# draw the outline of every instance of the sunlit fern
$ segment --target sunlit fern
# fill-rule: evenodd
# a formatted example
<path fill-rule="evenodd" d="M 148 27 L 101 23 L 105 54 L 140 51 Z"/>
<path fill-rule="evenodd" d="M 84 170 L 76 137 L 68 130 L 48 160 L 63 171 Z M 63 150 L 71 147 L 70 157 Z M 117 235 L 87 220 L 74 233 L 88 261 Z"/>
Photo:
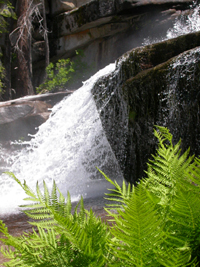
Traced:
<path fill-rule="evenodd" d="M 189 157 L 189 148 L 185 153 L 181 154 L 180 145 L 180 141 L 174 146 L 172 142 L 172 136 L 167 128 L 158 127 L 159 131 L 155 131 L 155 135 L 159 142 L 157 152 L 153 159 L 148 164 L 147 178 L 141 180 L 137 187 L 130 189 L 130 185 L 126 187 L 124 182 L 122 189 L 104 174 L 105 178 L 115 186 L 115 190 L 111 190 L 110 200 L 120 201 L 121 205 L 109 205 L 106 211 L 113 217 L 113 221 L 116 223 L 111 231 L 115 238 L 109 243 L 113 254 L 124 260 L 117 265 L 120 266 L 162 266 L 161 263 L 165 266 L 196 266 L 196 256 L 198 255 L 200 235 L 200 200 L 199 193 L 200 177 L 199 158 Z"/>
<path fill-rule="evenodd" d="M 105 209 L 112 218 L 110 227 L 95 216 L 93 212 L 85 210 L 82 199 L 73 211 L 69 193 L 66 200 L 54 182 L 51 195 L 48 190 L 45 183 L 43 184 L 44 194 L 36 184 L 36 194 L 27 186 L 26 181 L 22 184 L 13 174 L 9 173 L 23 189 L 27 195 L 26 201 L 33 202 L 23 206 L 27 215 L 33 221 L 29 222 L 36 228 L 32 233 L 24 234 L 19 237 L 14 237 L 9 234 L 5 226 L 1 221 L 0 232 L 4 235 L 1 239 L 9 248 L 2 248 L 3 254 L 11 260 L 3 265 L 12 267 L 53 266 L 86 266 L 90 267 L 103 266 L 116 266 L 125 267 L 129 266 L 142 267 L 174 267 L 197 266 L 199 258 L 200 238 L 200 159 L 189 156 L 189 150 L 182 154 L 180 149 L 181 141 L 173 146 L 172 136 L 166 128 L 158 127 L 154 134 L 158 139 L 158 147 L 156 155 L 148 163 L 147 177 L 141 180 L 136 187 L 125 182 L 120 186 L 100 171 L 114 187 L 106 197 L 112 201 Z"/>
<path fill-rule="evenodd" d="M 36 189 L 36 194 L 28 187 L 26 183 L 22 184 L 13 174 L 10 174 L 20 185 L 24 190 L 28 196 L 26 200 L 34 202 L 31 204 L 24 205 L 21 207 L 26 208 L 25 212 L 30 218 L 35 220 L 30 222 L 33 226 L 37 227 L 30 236 L 24 235 L 19 238 L 14 238 L 8 234 L 6 228 L 2 226 L 1 231 L 4 235 L 6 239 L 3 239 L 4 244 L 15 247 L 15 254 L 11 253 L 12 261 L 4 264 L 7 266 L 89 266 L 93 266 L 93 262 L 95 262 L 96 266 L 104 266 L 105 259 L 108 255 L 107 254 L 106 244 L 110 234 L 107 229 L 107 225 L 94 215 L 92 210 L 88 211 L 84 209 L 83 199 L 81 199 L 79 208 L 78 204 L 72 214 L 72 206 L 69 193 L 68 195 L 67 202 L 54 183 L 51 195 L 49 193 L 45 183 L 44 184 L 44 193 L 43 195 L 37 184 Z M 8 251 L 2 250 L 4 254 L 8 255 Z"/>
<path fill-rule="evenodd" d="M 158 138 L 159 142 L 157 153 L 150 162 L 148 166 L 147 176 L 148 178 L 143 180 L 143 183 L 148 190 L 148 193 L 152 196 L 157 197 L 158 209 L 160 208 L 160 214 L 162 214 L 165 225 L 165 231 L 171 233 L 171 244 L 179 246 L 184 245 L 185 242 L 190 242 L 190 246 L 193 246 L 195 241 L 195 247 L 198 247 L 200 243 L 197 236 L 200 232 L 200 162 L 199 158 L 194 158 L 194 156 L 189 156 L 189 149 L 185 152 L 181 154 L 181 148 L 180 150 L 181 141 L 174 145 L 172 141 L 172 134 L 169 133 L 169 130 L 163 127 L 157 127 L 159 131 L 155 131 L 155 136 Z M 182 239 L 182 243 L 178 242 Z"/>
<path fill-rule="evenodd" d="M 161 205 L 170 205 L 170 202 L 175 194 L 177 189 L 176 185 L 179 181 L 183 179 L 185 172 L 193 161 L 194 157 L 189 156 L 189 149 L 181 155 L 180 144 L 181 146 L 181 139 L 177 144 L 173 145 L 172 139 L 173 137 L 167 128 L 157 126 L 158 131 L 154 130 L 154 133 L 157 138 L 159 142 L 157 152 L 156 150 L 156 155 L 152 155 L 153 160 L 149 160 L 148 164 L 147 177 L 143 182 L 148 190 L 150 192 L 157 196 L 159 201 Z"/>

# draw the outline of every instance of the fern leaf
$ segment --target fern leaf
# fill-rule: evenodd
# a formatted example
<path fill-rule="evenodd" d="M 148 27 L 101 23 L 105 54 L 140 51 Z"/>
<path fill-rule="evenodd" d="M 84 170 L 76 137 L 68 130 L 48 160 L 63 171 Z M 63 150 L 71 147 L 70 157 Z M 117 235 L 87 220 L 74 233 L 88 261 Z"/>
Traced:
<path fill-rule="evenodd" d="M 162 250 L 160 252 L 156 251 L 157 255 L 157 259 L 159 263 L 163 266 L 168 267 L 182 267 L 191 266 L 191 261 L 190 263 L 191 257 L 191 250 L 189 247 L 185 246 L 183 248 L 179 249 L 169 249 L 164 251 L 164 254 Z"/>
<path fill-rule="evenodd" d="M 169 230 L 179 238 L 183 243 L 187 242 L 190 243 L 193 248 L 194 238 L 195 240 L 195 246 L 200 244 L 198 240 L 198 244 L 196 244 L 197 240 L 196 241 L 196 237 L 194 237 L 194 233 L 199 233 L 200 231 L 200 201 L 199 194 L 194 193 L 192 190 L 189 190 L 180 185 L 179 184 L 176 196 L 174 199 L 173 204 L 170 208 L 167 218 L 170 223 L 170 228 L 168 225 L 168 232 Z"/>
<path fill-rule="evenodd" d="M 113 181 L 104 173 L 100 170 L 97 168 L 100 172 L 105 178 L 106 180 L 114 186 L 114 189 L 107 189 L 112 192 L 104 194 L 109 197 L 105 198 L 116 204 L 105 204 L 109 207 L 105 210 L 108 211 L 109 209 L 118 208 L 123 209 L 123 205 L 126 205 L 126 201 L 129 200 L 130 197 L 134 190 L 134 186 L 131 186 L 129 182 L 127 186 L 124 180 L 121 187 L 116 181 Z"/>
<path fill-rule="evenodd" d="M 155 266 L 156 262 L 152 263 L 152 254 L 154 254 L 154 250 L 162 241 L 163 237 L 162 226 L 162 222 L 155 210 L 154 206 L 148 197 L 147 193 L 142 186 L 138 186 L 134 191 L 130 198 L 127 202 L 127 206 L 124 207 L 124 211 L 117 210 L 120 216 L 113 215 L 115 218 L 116 223 L 111 230 L 111 232 L 116 239 L 110 242 L 110 247 L 113 255 L 117 256 L 125 261 L 125 263 L 135 266 Z"/>
<path fill-rule="evenodd" d="M 189 167 L 192 163 L 194 157 L 189 157 L 189 149 L 181 155 L 180 147 L 181 141 L 180 141 L 173 147 L 172 140 L 172 136 L 169 131 L 159 127 L 158 128 L 160 132 L 155 131 L 155 135 L 159 141 L 159 145 L 157 151 L 157 155 L 153 156 L 153 160 L 149 160 L 148 169 L 146 173 L 148 178 L 142 182 L 148 190 L 153 194 L 160 199 L 160 205 L 165 206 L 169 206 L 172 200 L 176 193 L 177 188 L 176 184 L 185 179 L 185 172 Z"/>

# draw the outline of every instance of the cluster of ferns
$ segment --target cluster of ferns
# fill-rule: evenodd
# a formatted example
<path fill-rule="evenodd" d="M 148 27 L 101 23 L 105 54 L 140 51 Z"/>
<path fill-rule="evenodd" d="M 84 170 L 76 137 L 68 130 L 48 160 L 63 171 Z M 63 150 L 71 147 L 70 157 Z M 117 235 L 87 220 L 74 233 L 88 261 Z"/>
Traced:
<path fill-rule="evenodd" d="M 174 145 L 172 141 L 173 137 L 167 128 L 157 127 L 154 132 L 158 140 L 158 147 L 154 156 L 148 163 L 148 168 L 146 172 L 146 177 L 135 186 L 123 182 L 122 186 L 113 181 L 100 171 L 104 176 L 115 187 L 106 195 L 110 204 L 104 208 L 111 219 L 109 223 L 103 221 L 91 211 L 86 210 L 82 199 L 75 209 L 72 209 L 70 194 L 65 198 L 54 183 L 50 193 L 45 183 L 41 190 L 37 183 L 35 192 L 29 188 L 26 182 L 21 183 L 13 174 L 9 173 L 29 196 L 25 199 L 30 203 L 23 206 L 23 211 L 30 219 L 34 229 L 29 233 L 25 233 L 18 237 L 10 235 L 4 223 L 0 223 L 1 240 L 4 244 L 0 250 L 9 261 L 5 262 L 3 266 L 28 267 L 56 266 L 81 267 L 119 266 L 124 267 L 132 266 L 139 267 L 160 267 L 164 266 L 169 267 L 199 266 L 200 255 L 200 158 L 189 155 L 189 149 L 182 154 L 180 147 L 181 141 Z"/>

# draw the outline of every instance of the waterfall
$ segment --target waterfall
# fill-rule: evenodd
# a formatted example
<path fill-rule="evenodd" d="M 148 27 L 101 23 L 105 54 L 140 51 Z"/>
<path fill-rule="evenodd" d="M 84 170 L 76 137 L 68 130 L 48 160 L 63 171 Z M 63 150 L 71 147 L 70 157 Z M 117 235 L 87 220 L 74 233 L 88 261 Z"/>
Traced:
<path fill-rule="evenodd" d="M 112 180 L 122 181 L 123 177 L 121 170 L 118 164 L 121 151 L 127 145 L 123 143 L 123 138 L 126 134 L 126 124 L 123 120 L 125 114 L 117 109 L 110 110 L 105 108 L 109 101 L 114 99 L 113 94 L 116 94 L 115 101 L 122 109 L 124 104 L 118 91 L 126 80 L 131 77 L 115 78 L 120 70 L 119 62 L 117 69 L 115 64 L 111 64 L 98 72 L 83 84 L 81 88 L 55 106 L 52 110 L 51 116 L 45 123 L 40 126 L 36 135 L 32 136 L 31 140 L 25 142 L 13 144 L 15 146 L 21 146 L 21 149 L 10 152 L 0 147 L 0 162 L 2 171 L 12 171 L 21 182 L 25 179 L 30 188 L 34 189 L 37 181 L 41 187 L 44 179 L 49 189 L 51 188 L 54 179 L 59 188 L 65 196 L 69 190 L 73 201 L 77 201 L 81 195 L 85 198 L 94 198 L 99 196 L 103 196 L 106 190 L 110 186 L 96 169 L 97 166 L 108 175 Z M 0 179 L 0 215 L 10 212 L 16 212 L 18 205 L 24 203 L 23 199 L 25 195 L 19 185 L 6 174 L 1 174 Z M 200 30 L 199 5 L 196 4 L 193 14 L 175 21 L 173 29 L 169 29 L 164 39 L 168 39 L 183 34 Z M 119 155 L 113 153 L 110 144 L 111 140 L 108 141 L 101 122 L 100 116 L 105 118 L 104 124 L 107 124 L 106 119 L 109 111 L 113 116 L 112 124 L 110 127 L 113 131 L 110 139 L 114 139 L 112 146 L 119 150 Z M 169 79 L 173 84 L 166 93 L 167 105 L 173 107 L 172 111 L 176 110 L 176 106 L 173 101 L 169 100 L 174 92 L 174 81 Z M 101 92 L 96 96 L 103 97 L 95 102 L 92 93 L 95 83 L 97 88 Z M 109 76 L 107 82 L 99 80 L 102 76 Z M 173 64 L 182 66 L 182 62 Z M 173 117 L 175 113 L 171 112 L 169 116 Z M 113 125 L 119 128 L 115 132 Z M 113 120 L 115 115 L 118 120 Z M 123 132 L 120 135 L 121 127 Z M 183 73 L 183 68 L 179 70 Z M 159 40 L 155 40 L 150 43 L 158 41 Z"/>
<path fill-rule="evenodd" d="M 173 28 L 169 29 L 167 32 L 166 39 L 169 39 L 174 38 L 178 36 L 194 32 L 200 31 L 200 16 L 199 12 L 200 8 L 200 4 L 197 4 L 196 0 L 191 7 L 192 8 L 194 8 L 194 10 L 192 13 L 187 16 L 182 16 L 179 18 L 177 18 L 174 24 Z"/>
<path fill-rule="evenodd" d="M 145 38 L 144 37 L 143 45 L 147 45 L 159 42 L 178 37 L 178 36 L 194 32 L 200 31 L 200 13 L 199 15 L 200 8 L 200 4 L 196 1 L 195 0 L 189 9 L 194 11 L 187 15 L 181 15 L 175 19 L 175 21 L 173 27 L 168 29 L 165 36 L 161 38 L 152 38 L 149 36 Z"/>
<path fill-rule="evenodd" d="M 94 84 L 101 76 L 106 76 L 115 70 L 115 64 L 111 64 L 98 72 L 92 77 L 84 83 L 82 87 L 67 98 L 63 100 L 53 108 L 50 118 L 43 124 L 39 128 L 38 132 L 30 141 L 22 143 L 23 149 L 17 153 L 8 157 L 7 161 L 11 165 L 8 170 L 13 172 L 20 181 L 26 180 L 27 184 L 33 189 L 35 189 L 36 181 L 41 186 L 44 179 L 49 189 L 52 185 L 52 181 L 55 180 L 59 188 L 65 196 L 69 190 L 73 202 L 78 200 L 82 194 L 84 198 L 103 196 L 109 184 L 96 169 L 97 166 L 108 175 L 122 181 L 122 175 L 114 154 L 108 142 L 102 126 L 98 111 L 95 104 L 91 91 Z M 14 181 L 6 174 L 2 174 L 0 178 L 0 214 L 14 211 L 18 205 L 22 203 L 22 200 L 25 196 L 18 184 Z"/>

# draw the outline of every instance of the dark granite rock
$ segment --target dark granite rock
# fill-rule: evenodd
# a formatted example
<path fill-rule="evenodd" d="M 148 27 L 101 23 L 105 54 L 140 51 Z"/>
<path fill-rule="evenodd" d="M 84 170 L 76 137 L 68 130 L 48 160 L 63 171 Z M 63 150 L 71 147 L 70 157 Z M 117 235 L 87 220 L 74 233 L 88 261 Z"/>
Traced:
<path fill-rule="evenodd" d="M 200 154 L 199 100 L 200 90 L 199 82 L 200 70 L 200 33 L 198 32 L 144 47 L 137 48 L 123 55 L 118 61 L 117 71 L 105 78 L 102 78 L 95 86 L 93 90 L 94 96 L 108 140 L 124 173 L 125 178 L 131 182 L 135 182 L 140 178 L 145 175 L 146 164 L 148 160 L 155 151 L 156 145 L 156 141 L 153 135 L 153 131 L 154 125 L 158 125 L 168 127 L 174 136 L 174 141 L 177 142 L 181 137 L 183 141 L 182 148 L 185 149 L 191 146 L 191 153 Z"/>

